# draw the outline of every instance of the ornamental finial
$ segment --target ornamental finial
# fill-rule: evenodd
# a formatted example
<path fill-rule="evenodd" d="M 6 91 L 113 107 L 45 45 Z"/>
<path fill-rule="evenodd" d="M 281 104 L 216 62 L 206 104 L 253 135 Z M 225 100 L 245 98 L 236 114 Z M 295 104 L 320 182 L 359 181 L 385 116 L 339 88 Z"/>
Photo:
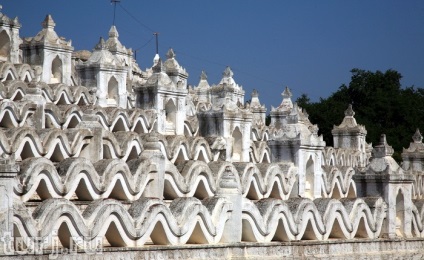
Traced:
<path fill-rule="evenodd" d="M 167 53 L 166 55 L 168 59 L 171 59 L 176 57 L 175 53 L 172 48 L 170 48 Z"/>
<path fill-rule="evenodd" d="M 230 67 L 228 65 L 223 73 L 223 77 L 225 78 L 229 78 L 233 77 L 234 74 L 233 73 Z"/>
<path fill-rule="evenodd" d="M 348 108 L 347 109 L 346 111 L 345 109 L 345 116 L 349 116 L 353 117 L 355 114 L 355 113 L 352 108 L 352 104 L 349 104 Z"/>
<path fill-rule="evenodd" d="M 200 76 L 201 81 L 202 80 L 207 80 L 207 75 L 205 71 L 203 69 Z"/>
<path fill-rule="evenodd" d="M 422 143 L 423 136 L 421 134 L 418 128 L 417 128 L 415 133 L 412 137 L 413 141 L 416 143 Z"/>
<path fill-rule="evenodd" d="M 292 96 L 292 94 L 289 88 L 288 87 L 287 85 L 285 88 L 285 89 L 281 95 L 284 97 L 282 98 L 291 98 Z"/>

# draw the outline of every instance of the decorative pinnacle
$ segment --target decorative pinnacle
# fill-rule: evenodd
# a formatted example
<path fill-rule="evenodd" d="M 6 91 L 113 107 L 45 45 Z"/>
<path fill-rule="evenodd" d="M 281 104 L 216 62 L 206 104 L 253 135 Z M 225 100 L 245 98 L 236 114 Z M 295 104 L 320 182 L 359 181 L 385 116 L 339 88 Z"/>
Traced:
<path fill-rule="evenodd" d="M 258 97 L 259 95 L 258 91 L 255 89 L 254 88 L 252 94 L 251 92 L 251 97 Z"/>
<path fill-rule="evenodd" d="M 418 128 L 417 128 L 415 133 L 412 137 L 413 141 L 416 143 L 422 143 L 423 136 L 421 134 Z"/>
<path fill-rule="evenodd" d="M 289 88 L 286 86 L 286 87 L 282 94 L 280 94 L 284 97 L 282 98 L 291 98 L 292 96 L 292 94 Z"/>
<path fill-rule="evenodd" d="M 94 49 L 97 50 L 101 50 L 106 48 L 106 45 L 104 40 L 103 37 L 100 37 L 100 39 L 98 43 L 96 45 Z"/>
<path fill-rule="evenodd" d="M 228 66 L 227 66 L 223 73 L 223 77 L 228 78 L 234 77 L 232 76 L 234 75 L 230 67 Z"/>
<path fill-rule="evenodd" d="M 175 53 L 172 48 L 170 48 L 167 53 L 166 55 L 168 59 L 171 59 L 176 57 Z"/>
<path fill-rule="evenodd" d="M 206 72 L 202 70 L 200 77 L 201 80 L 207 80 L 207 76 Z"/>
<path fill-rule="evenodd" d="M 349 116 L 353 117 L 355 114 L 355 113 L 352 108 L 352 104 L 349 104 L 348 108 L 347 109 L 346 111 L 345 109 L 345 116 Z"/>
<path fill-rule="evenodd" d="M 42 27 L 46 29 L 47 28 L 53 29 L 55 26 L 56 25 L 51 15 L 49 13 L 45 18 L 43 22 L 42 23 Z"/>
<path fill-rule="evenodd" d="M 118 38 L 119 36 L 118 32 L 114 24 L 109 31 L 109 34 L 108 34 L 110 38 Z"/>
<path fill-rule="evenodd" d="M 162 62 L 160 58 L 159 58 L 158 62 L 152 67 L 153 72 L 158 73 L 162 71 Z"/>
<path fill-rule="evenodd" d="M 372 153 L 375 158 L 382 158 L 388 156 L 392 156 L 394 152 L 393 148 L 389 145 L 388 144 L 386 140 L 386 135 L 384 134 L 383 133 L 380 137 L 380 143 L 374 147 L 373 151 Z"/>

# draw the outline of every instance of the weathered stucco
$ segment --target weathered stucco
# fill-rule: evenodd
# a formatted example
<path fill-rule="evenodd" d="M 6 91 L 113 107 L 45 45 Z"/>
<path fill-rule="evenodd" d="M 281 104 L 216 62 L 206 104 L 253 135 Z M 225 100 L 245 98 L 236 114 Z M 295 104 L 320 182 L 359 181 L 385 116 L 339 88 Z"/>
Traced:
<path fill-rule="evenodd" d="M 382 134 L 381 142 L 373 147 L 365 142 L 367 132 L 365 126 L 357 124 L 352 106 L 346 104 L 345 116 L 333 130 L 334 147 L 329 147 L 318 134 L 318 126 L 309 121 L 307 112 L 292 101 L 289 87 L 283 91 L 281 104 L 270 111 L 271 125 L 265 126 L 266 107 L 260 103 L 258 90 L 252 93 L 250 102 L 245 103 L 244 88 L 237 84 L 231 67 L 225 68 L 221 82 L 215 85 L 208 83 L 206 73 L 202 72 L 198 86 L 188 86 L 188 72 L 177 62 L 175 50 L 169 49 L 164 63 L 158 54 L 154 57 L 152 67 L 142 71 L 132 57 L 132 50 L 121 45 L 117 28 L 112 25 L 107 40 L 100 39 L 93 51 L 74 51 L 72 44 L 56 34 L 54 20 L 49 14 L 42 23 L 43 28 L 35 37 L 19 38 L 19 21 L 0 14 L 0 41 L 6 41 L 7 51 L 0 54 L 0 254 L 14 257 L 38 255 L 42 258 L 59 253 L 66 258 L 77 252 L 83 258 L 203 259 L 256 259 L 260 257 L 270 259 L 314 257 L 350 258 L 361 252 L 363 258 L 421 257 L 424 240 L 423 157 L 424 146 L 419 130 L 414 134 L 412 143 L 402 154 L 403 162 L 401 166 L 391 157 L 393 151 Z"/>

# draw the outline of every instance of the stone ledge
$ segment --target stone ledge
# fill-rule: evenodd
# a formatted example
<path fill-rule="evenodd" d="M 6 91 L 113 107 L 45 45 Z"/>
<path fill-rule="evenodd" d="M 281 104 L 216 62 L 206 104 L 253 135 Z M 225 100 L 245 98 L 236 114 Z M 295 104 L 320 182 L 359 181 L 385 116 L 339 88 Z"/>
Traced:
<path fill-rule="evenodd" d="M 403 239 L 349 240 L 339 240 L 338 239 L 325 241 L 297 241 L 280 243 L 276 242 L 259 244 L 255 243 L 222 244 L 214 245 L 195 245 L 173 246 L 145 246 L 138 248 L 103 248 L 102 253 L 94 254 L 87 254 L 82 251 L 72 255 L 59 255 L 60 259 L 74 259 L 77 255 L 79 260 L 88 259 L 241 259 L 245 260 L 252 259 L 285 259 L 326 258 L 339 259 L 355 258 L 378 259 L 388 259 L 392 258 L 401 259 L 420 259 L 424 258 L 424 240 L 416 239 Z M 10 259 L 21 259 L 35 257 L 34 255 L 16 255 L 12 256 L 6 256 Z M 51 252 L 47 251 L 42 255 L 36 255 L 37 259 L 48 259 Z"/>

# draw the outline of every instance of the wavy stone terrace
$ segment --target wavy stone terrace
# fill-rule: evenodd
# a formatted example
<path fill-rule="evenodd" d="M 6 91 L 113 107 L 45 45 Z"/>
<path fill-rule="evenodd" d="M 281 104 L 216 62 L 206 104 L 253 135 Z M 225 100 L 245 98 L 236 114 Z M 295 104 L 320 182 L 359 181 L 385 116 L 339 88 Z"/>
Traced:
<path fill-rule="evenodd" d="M 404 150 L 402 167 L 391 157 L 393 150 L 382 134 L 380 143 L 374 146 L 366 143 L 366 127 L 356 122 L 353 108 L 346 103 L 345 116 L 333 130 L 334 147 L 328 147 L 318 132 L 318 126 L 309 121 L 307 112 L 292 102 L 290 88 L 282 89 L 282 103 L 270 109 L 271 124 L 265 125 L 267 110 L 260 102 L 258 92 L 254 91 L 249 102 L 245 102 L 245 91 L 237 83 L 230 67 L 225 68 L 220 83 L 210 84 L 204 71 L 197 86 L 187 85 L 188 72 L 177 62 L 175 51 L 170 48 L 163 60 L 159 55 L 154 56 L 151 68 L 142 71 L 134 60 L 132 51 L 120 42 L 117 28 L 111 27 L 107 39 L 100 39 L 92 51 L 75 51 L 70 41 L 56 35 L 54 18 L 46 16 L 38 34 L 33 37 L 20 38 L 20 22 L 0 13 L 0 255 L 9 257 L 34 256 L 44 259 L 60 256 L 71 259 L 79 254 L 84 259 L 92 258 L 197 259 L 267 259 L 323 257 L 344 258 L 359 257 L 374 259 L 424 257 L 424 219 L 423 178 L 424 145 L 419 130 L 414 134 L 409 148 Z"/>

